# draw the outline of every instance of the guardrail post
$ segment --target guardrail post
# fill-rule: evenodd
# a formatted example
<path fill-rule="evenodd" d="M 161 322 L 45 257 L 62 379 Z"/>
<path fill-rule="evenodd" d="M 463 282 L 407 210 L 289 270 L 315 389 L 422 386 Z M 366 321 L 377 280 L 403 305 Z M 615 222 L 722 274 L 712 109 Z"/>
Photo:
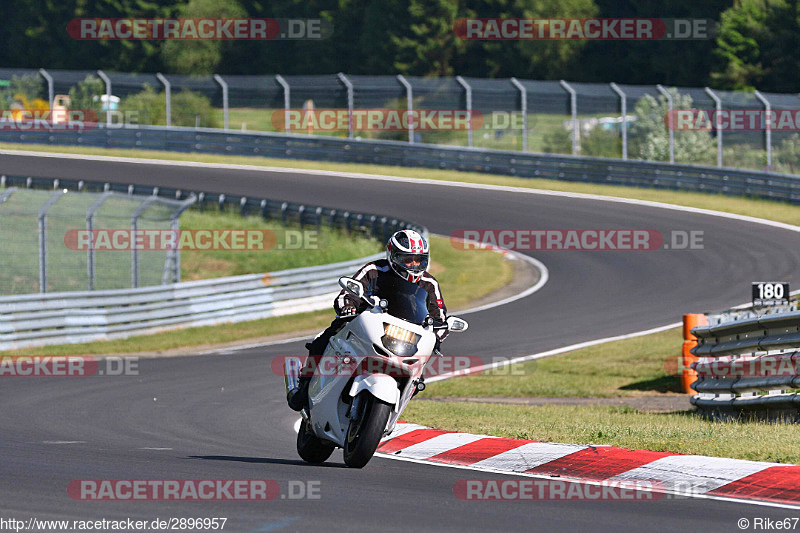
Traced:
<path fill-rule="evenodd" d="M 111 106 L 112 84 L 111 80 L 102 70 L 98 69 L 96 72 L 105 84 L 106 104 L 106 125 L 107 127 L 111 125 Z"/>
<path fill-rule="evenodd" d="M 95 263 L 94 248 L 93 220 L 94 214 L 100 207 L 105 200 L 113 194 L 110 192 L 105 192 L 88 208 L 86 215 L 86 226 L 90 241 L 90 245 L 87 251 L 88 288 L 88 290 L 94 290 L 95 280 Z"/>
<path fill-rule="evenodd" d="M 290 87 L 288 83 L 281 75 L 277 74 L 275 76 L 276 81 L 280 84 L 283 89 L 284 93 L 284 122 L 285 132 L 288 133 L 290 132 L 289 120 L 290 102 Z"/>
<path fill-rule="evenodd" d="M 246 217 L 247 215 L 247 198 L 243 196 L 240 200 L 240 216 L 242 217 Z"/>
<path fill-rule="evenodd" d="M 223 117 L 224 129 L 227 130 L 229 129 L 229 98 L 228 85 L 220 75 L 214 74 L 214 79 L 220 86 L 222 91 L 223 109 Z"/>
<path fill-rule="evenodd" d="M 527 151 L 527 134 L 528 130 L 527 125 L 527 92 L 524 86 L 513 76 L 510 81 L 518 90 L 520 94 L 520 101 L 521 103 L 520 108 L 522 115 L 522 150 L 523 152 Z"/>
<path fill-rule="evenodd" d="M 337 75 L 340 80 L 345 85 L 347 92 L 348 120 L 348 138 L 353 138 L 354 136 L 353 114 L 354 104 L 354 90 L 352 84 L 341 71 Z"/>
<path fill-rule="evenodd" d="M 772 146 L 771 123 L 769 119 L 771 114 L 771 104 L 762 93 L 755 89 L 754 94 L 759 101 L 765 106 L 765 118 L 764 122 L 765 132 L 765 141 L 766 159 L 768 171 L 772 164 Z"/>
<path fill-rule="evenodd" d="M 656 85 L 658 91 L 666 98 L 668 105 L 668 123 L 669 153 L 670 163 L 675 163 L 674 152 L 674 133 L 673 112 L 673 97 L 661 84 Z"/>
<path fill-rule="evenodd" d="M 415 143 L 414 137 L 415 121 L 413 115 L 413 89 L 411 85 L 403 75 L 398 74 L 396 77 L 399 82 L 403 85 L 406 90 L 408 121 L 409 128 L 408 131 L 408 141 L 410 145 Z"/>
<path fill-rule="evenodd" d="M 156 76 L 159 81 L 164 85 L 165 91 L 166 115 L 166 126 L 169 127 L 171 126 L 171 85 L 167 78 L 163 75 L 161 73 L 157 73 Z"/>
<path fill-rule="evenodd" d="M 47 270 L 46 266 L 47 258 L 46 229 L 46 216 L 47 212 L 64 193 L 63 191 L 57 191 L 50 197 L 40 209 L 38 215 L 39 258 L 39 271 L 40 293 L 47 293 Z"/>
<path fill-rule="evenodd" d="M 226 196 L 225 194 L 219 194 L 218 197 L 218 211 L 220 212 L 224 212 L 224 208 Z"/>
<path fill-rule="evenodd" d="M 306 209 L 306 205 L 300 205 L 298 210 L 298 214 L 300 229 L 302 230 L 304 226 L 304 214 Z"/>
<path fill-rule="evenodd" d="M 620 102 L 622 118 L 621 132 L 622 140 L 622 159 L 627 161 L 628 157 L 627 121 L 627 99 L 626 95 L 618 85 L 612 82 L 610 85 L 611 89 L 620 97 Z"/>
<path fill-rule="evenodd" d="M 721 100 L 709 87 L 705 87 L 705 91 L 712 99 L 715 103 L 716 107 L 716 118 L 714 122 L 714 126 L 717 137 L 717 167 L 723 167 L 723 133 L 719 126 L 719 122 L 721 114 L 722 108 Z"/>
<path fill-rule="evenodd" d="M 39 72 L 46 81 L 48 85 L 48 95 L 49 107 L 52 112 L 54 104 L 54 79 L 44 68 L 40 68 Z"/>
<path fill-rule="evenodd" d="M 466 109 L 468 113 L 469 118 L 468 137 L 468 146 L 473 148 L 472 113 L 472 91 L 471 87 L 462 76 L 456 76 L 456 81 L 463 87 L 465 91 L 466 103 Z"/>
<path fill-rule="evenodd" d="M 691 388 L 691 384 L 697 380 L 698 376 L 696 371 L 691 367 L 692 363 L 697 362 L 699 358 L 691 353 L 691 349 L 698 345 L 697 338 L 690 332 L 694 327 L 707 325 L 707 317 L 703 314 L 683 314 L 683 334 L 684 340 L 682 349 L 681 382 L 683 391 L 688 394 L 694 394 Z"/>
<path fill-rule="evenodd" d="M 579 150 L 580 128 L 577 117 L 577 92 L 564 80 L 560 80 L 560 84 L 568 93 L 570 97 L 570 107 L 573 127 L 572 144 L 572 155 L 577 155 Z"/>

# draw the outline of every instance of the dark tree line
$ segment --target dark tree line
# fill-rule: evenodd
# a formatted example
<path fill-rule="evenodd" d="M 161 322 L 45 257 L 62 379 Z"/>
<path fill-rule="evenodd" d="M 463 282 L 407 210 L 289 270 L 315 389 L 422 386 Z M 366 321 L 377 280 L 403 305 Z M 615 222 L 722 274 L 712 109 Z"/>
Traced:
<path fill-rule="evenodd" d="M 462 75 L 480 77 L 567 78 L 572 80 L 742 88 L 798 92 L 800 87 L 797 53 L 800 36 L 798 0 L 504 0 L 2 0 L 0 7 L 5 35 L 0 50 L 0 67 L 35 67 L 205 74 L 213 72 L 232 74 L 311 74 L 343 72 L 358 74 Z M 559 18 L 576 17 L 627 17 L 710 18 L 720 23 L 718 35 L 714 39 L 693 41 L 463 41 L 452 32 L 455 19 L 471 17 Z M 334 26 L 333 36 L 322 41 L 81 41 L 72 39 L 65 30 L 70 19 L 83 17 L 104 18 L 219 17 L 324 18 Z"/>

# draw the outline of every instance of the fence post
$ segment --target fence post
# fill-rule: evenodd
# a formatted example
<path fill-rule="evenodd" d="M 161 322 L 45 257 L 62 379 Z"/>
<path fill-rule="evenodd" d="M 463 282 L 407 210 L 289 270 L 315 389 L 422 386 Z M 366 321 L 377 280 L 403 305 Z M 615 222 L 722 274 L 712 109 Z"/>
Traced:
<path fill-rule="evenodd" d="M 284 120 L 285 132 L 288 133 L 290 132 L 289 120 L 290 100 L 290 87 L 288 83 L 281 75 L 277 74 L 275 76 L 276 81 L 280 84 L 283 89 L 284 93 Z"/>
<path fill-rule="evenodd" d="M 675 163 L 674 152 L 674 136 L 673 111 L 673 97 L 661 84 L 656 85 L 658 91 L 666 98 L 668 105 L 668 125 L 669 151 L 670 163 Z"/>
<path fill-rule="evenodd" d="M 415 123 L 413 115 L 413 89 L 411 85 L 403 75 L 398 74 L 396 77 L 399 82 L 403 85 L 406 90 L 407 103 L 408 123 L 409 127 L 408 132 L 408 140 L 409 144 L 414 144 L 414 129 Z"/>
<path fill-rule="evenodd" d="M 528 130 L 527 125 L 527 92 L 524 86 L 514 77 L 510 78 L 510 80 L 513 85 L 520 91 L 521 106 L 520 107 L 522 115 L 522 150 L 523 152 L 527 151 L 527 134 Z"/>
<path fill-rule="evenodd" d="M 94 214 L 108 197 L 112 195 L 112 192 L 105 192 L 91 205 L 87 211 L 86 218 L 86 226 L 90 240 L 90 245 L 87 250 L 88 287 L 88 290 L 94 290 L 95 280 L 95 260 L 93 247 L 95 242 L 93 232 L 93 220 Z"/>
<path fill-rule="evenodd" d="M 164 85 L 165 91 L 166 115 L 166 126 L 169 127 L 171 126 L 171 85 L 167 78 L 163 75 L 161 73 L 157 73 L 156 76 L 159 81 Z"/>
<path fill-rule="evenodd" d="M 98 69 L 97 72 L 98 76 L 101 78 L 105 85 L 106 103 L 106 123 L 107 127 L 111 125 L 111 106 L 112 84 L 110 79 L 102 70 Z"/>
<path fill-rule="evenodd" d="M 472 91 L 471 87 L 462 76 L 456 76 L 456 81 L 465 89 L 466 103 L 466 109 L 468 113 L 469 118 L 468 137 L 468 146 L 473 147 L 472 115 Z"/>
<path fill-rule="evenodd" d="M 223 107 L 223 115 L 224 129 L 227 130 L 229 129 L 229 98 L 228 85 L 220 75 L 214 74 L 214 79 L 220 86 L 222 91 Z"/>
<path fill-rule="evenodd" d="M 612 82 L 610 85 L 611 89 L 620 97 L 620 101 L 622 118 L 622 127 L 621 131 L 622 139 L 622 160 L 628 160 L 627 124 L 627 98 L 625 93 L 616 83 Z"/>
<path fill-rule="evenodd" d="M 49 107 L 52 112 L 54 101 L 54 82 L 53 78 L 44 68 L 40 68 L 39 73 L 44 77 L 47 82 L 48 86 L 48 95 Z"/>
<path fill-rule="evenodd" d="M 64 193 L 63 191 L 56 191 L 45 203 L 40 209 L 38 215 L 39 258 L 39 271 L 40 293 L 47 293 L 47 270 L 46 266 L 47 258 L 46 229 L 46 213 Z"/>
<path fill-rule="evenodd" d="M 353 138 L 354 136 L 353 116 L 354 100 L 354 92 L 352 83 L 348 79 L 341 71 L 337 75 L 340 80 L 345 85 L 347 92 L 348 120 L 348 138 Z"/>
<path fill-rule="evenodd" d="M 770 118 L 771 112 L 771 104 L 762 93 L 755 89 L 754 94 L 765 107 L 765 114 L 766 118 L 764 122 L 765 124 L 765 142 L 766 158 L 768 170 L 771 168 L 772 162 L 772 147 Z"/>
<path fill-rule="evenodd" d="M 579 147 L 580 132 L 580 128 L 577 117 L 577 92 L 564 80 L 560 80 L 560 84 L 568 93 L 570 97 L 570 106 L 573 126 L 572 145 L 572 155 L 577 155 Z"/>
<path fill-rule="evenodd" d="M 681 370 L 681 382 L 684 393 L 693 394 L 691 384 L 696 381 L 698 376 L 696 371 L 691 368 L 691 364 L 698 361 L 698 357 L 694 356 L 690 350 L 698 345 L 697 338 L 690 332 L 694 327 L 707 325 L 707 317 L 703 314 L 683 314 L 683 332 L 684 340 L 682 350 L 682 365 L 678 365 Z"/>
<path fill-rule="evenodd" d="M 131 223 L 132 235 L 134 235 L 138 228 L 138 219 L 151 203 L 156 200 L 156 197 L 150 196 L 143 200 L 132 216 Z M 132 262 L 131 266 L 132 288 L 138 288 L 139 277 L 138 260 L 138 252 L 136 246 L 131 246 L 131 256 Z"/>
<path fill-rule="evenodd" d="M 716 118 L 714 122 L 714 126 L 717 137 L 717 167 L 723 167 L 723 155 L 722 151 L 723 145 L 723 133 L 719 126 L 719 122 L 721 114 L 722 108 L 721 100 L 709 87 L 705 87 L 705 91 L 712 99 L 715 103 L 716 107 Z"/>

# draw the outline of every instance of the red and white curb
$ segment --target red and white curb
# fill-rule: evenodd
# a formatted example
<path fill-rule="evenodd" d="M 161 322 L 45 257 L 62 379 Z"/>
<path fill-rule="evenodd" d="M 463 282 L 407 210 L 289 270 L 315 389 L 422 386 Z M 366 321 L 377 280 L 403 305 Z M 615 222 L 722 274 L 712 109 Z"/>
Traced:
<path fill-rule="evenodd" d="M 445 431 L 408 423 L 398 423 L 392 434 L 384 439 L 378 448 L 378 456 L 490 472 L 595 484 L 642 481 L 658 487 L 655 491 L 691 497 L 708 498 L 793 508 L 800 508 L 800 466 L 723 458 L 628 449 L 610 446 L 551 443 Z"/>

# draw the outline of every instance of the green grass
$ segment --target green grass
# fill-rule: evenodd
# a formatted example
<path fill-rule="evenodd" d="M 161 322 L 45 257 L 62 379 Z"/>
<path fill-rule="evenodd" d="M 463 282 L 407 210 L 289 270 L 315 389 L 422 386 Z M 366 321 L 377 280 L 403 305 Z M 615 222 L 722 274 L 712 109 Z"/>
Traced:
<path fill-rule="evenodd" d="M 671 375 L 675 372 L 667 363 L 674 365 L 678 362 L 673 358 L 680 353 L 683 340 L 680 327 L 664 332 L 596 345 L 553 357 L 516 364 L 477 375 L 431 383 L 422 394 L 427 397 L 624 397 L 661 394 L 681 393 L 679 378 Z"/>
<path fill-rule="evenodd" d="M 333 317 L 333 310 L 325 310 L 317 312 L 277 317 L 260 320 L 220 325 L 181 329 L 148 335 L 137 336 L 126 339 L 77 344 L 57 345 L 0 352 L 5 355 L 61 355 L 84 354 L 117 354 L 161 351 L 184 347 L 193 347 L 231 342 L 293 332 L 317 331 L 328 325 Z M 513 266 L 499 254 L 487 251 L 458 251 L 449 246 L 449 239 L 431 236 L 432 260 L 431 270 L 440 282 L 443 294 L 449 307 L 453 309 L 467 305 L 471 301 L 480 299 L 511 280 L 513 273 Z"/>
<path fill-rule="evenodd" d="M 578 444 L 601 444 L 648 450 L 796 464 L 800 462 L 800 450 L 797 446 L 800 436 L 800 428 L 793 424 L 770 424 L 759 422 L 725 423 L 703 420 L 689 412 L 679 412 L 663 414 L 647 413 L 625 407 L 573 406 L 529 406 L 482 404 L 458 402 L 417 402 L 410 403 L 403 416 L 403 420 L 447 430 L 550 442 L 566 442 Z"/>
<path fill-rule="evenodd" d="M 800 225 L 800 208 L 781 202 L 749 198 L 731 197 L 713 194 L 594 184 L 565 182 L 555 180 L 518 178 L 470 172 L 430 169 L 295 160 L 240 156 L 225 156 L 189 153 L 177 153 L 147 150 L 130 150 L 64 146 L 34 145 L 10 143 L 0 143 L 0 149 L 29 150 L 57 153 L 70 153 L 156 159 L 290 168 L 380 174 L 425 179 L 451 181 L 592 194 L 660 202 L 720 211 L 749 216 L 759 217 L 786 223 Z"/>
<path fill-rule="evenodd" d="M 272 272 L 287 269 L 340 262 L 375 254 L 382 250 L 382 244 L 366 236 L 330 230 L 324 226 L 319 230 L 307 227 L 303 231 L 308 231 L 310 247 L 301 249 L 287 248 L 285 238 L 287 231 L 297 235 L 300 230 L 298 226 L 283 227 L 279 222 L 265 220 L 258 216 L 241 217 L 237 214 L 192 210 L 184 213 L 180 219 L 181 230 L 214 229 L 257 229 L 274 231 L 279 244 L 283 243 L 282 249 L 275 247 L 269 250 L 188 250 L 181 253 L 182 280 L 186 281 L 253 273 Z"/>

